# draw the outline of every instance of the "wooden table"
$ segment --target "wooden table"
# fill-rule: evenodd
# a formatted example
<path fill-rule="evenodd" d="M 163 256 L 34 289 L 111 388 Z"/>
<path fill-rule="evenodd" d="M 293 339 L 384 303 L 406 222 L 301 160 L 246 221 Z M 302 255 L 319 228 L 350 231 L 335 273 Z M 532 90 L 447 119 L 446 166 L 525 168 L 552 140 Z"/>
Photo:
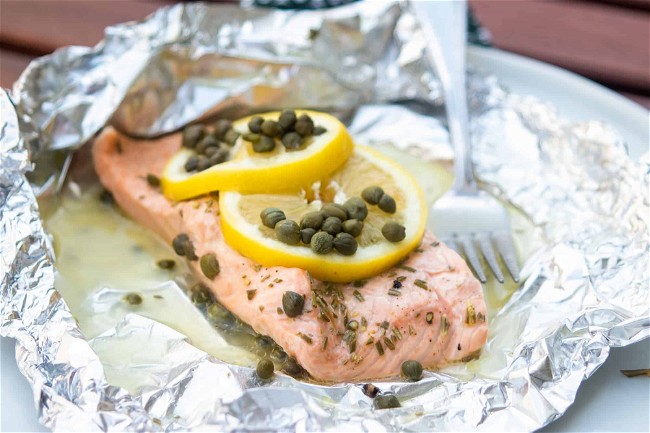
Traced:
<path fill-rule="evenodd" d="M 491 33 L 496 47 L 528 56 L 571 70 L 594 80 L 621 93 L 650 109 L 650 0 L 553 1 L 535 0 L 469 0 L 478 19 Z M 103 38 L 103 30 L 106 26 L 125 21 L 141 19 L 161 6 L 174 2 L 166 0 L 106 1 L 102 0 L 62 1 L 0 0 L 0 86 L 10 87 L 31 60 L 66 45 L 93 45 Z"/>

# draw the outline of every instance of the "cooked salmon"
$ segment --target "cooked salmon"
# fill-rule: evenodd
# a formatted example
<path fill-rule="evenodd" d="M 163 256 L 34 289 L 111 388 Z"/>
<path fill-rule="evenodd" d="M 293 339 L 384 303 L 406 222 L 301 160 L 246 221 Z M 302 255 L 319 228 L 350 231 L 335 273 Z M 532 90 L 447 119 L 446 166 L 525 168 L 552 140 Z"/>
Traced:
<path fill-rule="evenodd" d="M 132 218 L 170 243 L 180 232 L 189 235 L 198 256 L 215 252 L 220 264 L 220 273 L 211 281 L 203 275 L 198 261 L 189 262 L 197 277 L 211 290 L 218 301 L 259 333 L 271 337 L 315 379 L 334 382 L 359 381 L 399 375 L 402 362 L 416 359 L 426 368 L 434 368 L 473 357 L 486 341 L 487 331 L 486 307 L 481 286 L 460 257 L 429 233 L 425 234 L 419 247 L 398 266 L 363 282 L 344 284 L 330 284 L 312 279 L 306 271 L 297 268 L 263 267 L 238 253 L 223 240 L 217 200 L 208 196 L 184 202 L 171 202 L 157 189 L 146 182 L 147 173 L 160 176 L 167 161 L 180 147 L 181 140 L 178 134 L 155 140 L 133 140 L 120 135 L 113 128 L 106 128 L 94 142 L 93 160 L 101 182 L 113 195 L 117 204 Z M 306 296 L 303 315 L 291 318 L 282 312 L 282 297 L 287 290 Z"/>

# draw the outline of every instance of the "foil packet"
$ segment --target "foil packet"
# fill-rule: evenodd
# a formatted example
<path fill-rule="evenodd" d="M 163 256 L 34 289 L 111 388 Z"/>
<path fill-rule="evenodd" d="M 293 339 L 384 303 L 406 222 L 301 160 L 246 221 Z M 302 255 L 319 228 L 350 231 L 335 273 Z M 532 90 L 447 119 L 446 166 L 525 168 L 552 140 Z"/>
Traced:
<path fill-rule="evenodd" d="M 260 383 L 251 369 L 225 363 L 192 346 L 185 336 L 164 325 L 136 314 L 129 314 L 113 329 L 87 342 L 54 285 L 56 259 L 40 218 L 36 196 L 59 192 L 69 166 L 70 155 L 109 123 L 132 135 L 152 137 L 178 129 L 188 122 L 218 114 L 298 106 L 330 111 L 342 117 L 357 140 L 372 145 L 390 141 L 425 159 L 451 159 L 439 82 L 425 52 L 427 42 L 407 2 L 360 2 L 324 11 L 281 11 L 195 3 L 163 8 L 142 22 L 108 27 L 105 40 L 95 48 L 67 47 L 31 63 L 10 94 L 0 94 L 0 205 L 1 335 L 17 339 L 17 363 L 32 385 L 41 423 L 54 431 L 180 431 L 197 430 L 242 431 L 336 431 L 535 430 L 560 416 L 571 405 L 579 385 L 606 360 L 610 347 L 630 344 L 650 336 L 648 249 L 648 166 L 632 161 L 619 134 L 600 122 L 570 123 L 558 117 L 554 108 L 535 99 L 510 93 L 491 76 L 473 72 L 470 81 L 475 169 L 483 187 L 524 214 L 534 226 L 539 243 L 522 268 L 523 284 L 500 311 L 490 319 L 490 336 L 479 369 L 461 365 L 426 374 L 420 382 L 379 382 L 374 385 L 399 397 L 402 408 L 375 411 L 361 384 L 315 385 L 278 374 L 273 381 Z M 118 345 L 127 337 L 160 343 L 155 361 L 124 366 L 150 378 L 146 384 L 132 391 L 113 385 L 95 351 Z M 394 124 L 409 124 L 397 133 Z"/>

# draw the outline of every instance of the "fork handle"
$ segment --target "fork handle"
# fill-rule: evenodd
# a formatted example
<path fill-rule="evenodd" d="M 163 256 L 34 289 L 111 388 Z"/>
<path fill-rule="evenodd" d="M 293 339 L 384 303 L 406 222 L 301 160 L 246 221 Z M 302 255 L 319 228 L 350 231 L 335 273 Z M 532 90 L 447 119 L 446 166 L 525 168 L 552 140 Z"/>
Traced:
<path fill-rule="evenodd" d="M 426 39 L 429 43 L 427 54 L 430 60 L 437 70 L 444 93 L 450 136 L 455 156 L 453 189 L 458 192 L 473 192 L 477 190 L 471 158 L 471 144 L 470 139 L 466 87 L 466 48 L 467 26 L 467 0 L 456 0 L 454 1 L 424 2 L 412 1 L 411 5 L 418 16 L 423 17 L 420 21 Z"/>

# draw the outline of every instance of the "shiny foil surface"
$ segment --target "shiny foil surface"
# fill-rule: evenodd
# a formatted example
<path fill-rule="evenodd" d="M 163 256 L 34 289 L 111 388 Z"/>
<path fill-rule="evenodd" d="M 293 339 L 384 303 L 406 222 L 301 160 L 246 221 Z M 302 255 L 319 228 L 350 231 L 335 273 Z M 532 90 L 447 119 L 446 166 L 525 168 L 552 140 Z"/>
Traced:
<path fill-rule="evenodd" d="M 41 224 L 35 194 L 57 193 L 67 172 L 69 155 L 109 123 L 132 135 L 154 137 L 215 113 L 242 114 L 255 110 L 296 106 L 331 111 L 346 121 L 357 141 L 372 144 L 391 142 L 423 158 L 448 161 L 451 156 L 436 71 L 424 54 L 426 44 L 417 21 L 406 2 L 361 2 L 324 11 L 295 12 L 193 3 L 161 9 L 143 22 L 108 27 L 105 40 L 95 48 L 67 47 L 31 63 L 10 95 L 1 92 L 0 207 L 1 335 L 16 338 L 18 366 L 32 385 L 41 423 L 56 431 L 163 431 L 209 430 L 230 431 L 329 431 L 535 430 L 561 415 L 572 402 L 580 384 L 606 360 L 610 347 L 627 345 L 650 336 L 648 251 L 648 166 L 631 160 L 619 135 L 601 122 L 570 123 L 558 117 L 553 107 L 529 97 L 510 93 L 492 77 L 473 72 L 470 83 L 476 170 L 483 187 L 525 214 L 534 225 L 540 248 L 522 266 L 523 285 L 490 321 L 490 339 L 476 369 L 460 365 L 429 373 L 419 382 L 379 382 L 375 386 L 398 395 L 402 408 L 375 411 L 361 384 L 315 385 L 277 374 L 271 382 L 259 382 L 253 370 L 224 363 L 193 347 L 183 335 L 162 324 L 136 314 L 129 314 L 113 329 L 87 342 L 54 286 L 55 259 L 50 239 Z M 127 338 L 157 346 L 157 359 L 121 366 L 148 378 L 147 384 L 129 391 L 111 384 L 95 351 L 118 346 Z"/>

